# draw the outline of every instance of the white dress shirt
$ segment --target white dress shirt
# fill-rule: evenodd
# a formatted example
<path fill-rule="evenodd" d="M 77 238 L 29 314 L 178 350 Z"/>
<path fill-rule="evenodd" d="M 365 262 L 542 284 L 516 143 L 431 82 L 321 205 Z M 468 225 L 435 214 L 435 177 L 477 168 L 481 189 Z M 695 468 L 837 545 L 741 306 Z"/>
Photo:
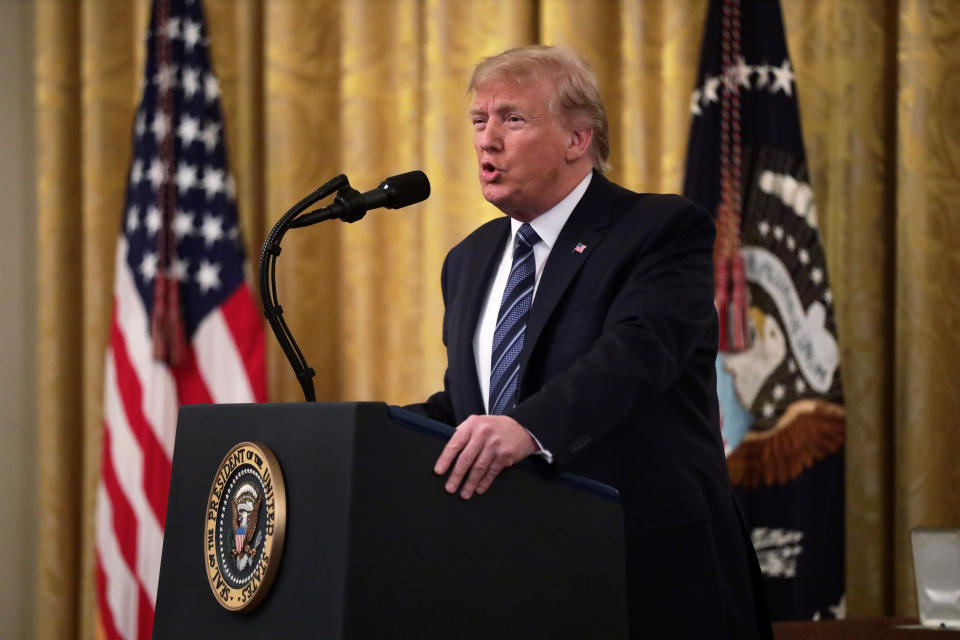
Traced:
<path fill-rule="evenodd" d="M 516 234 L 522 223 L 515 219 L 511 219 L 511 232 L 504 248 L 500 262 L 488 290 L 480 315 L 473 342 L 474 353 L 478 379 L 485 411 L 489 412 L 489 385 L 493 338 L 502 299 L 512 265 Z M 567 196 L 552 208 L 538 216 L 529 223 L 540 238 L 533 248 L 535 263 L 535 280 L 533 296 L 535 300 L 542 273 L 550 253 L 564 225 L 589 186 L 592 176 L 591 171 Z M 531 433 L 539 448 L 539 452 L 548 462 L 552 462 L 552 453 L 544 450 L 536 436 Z"/>

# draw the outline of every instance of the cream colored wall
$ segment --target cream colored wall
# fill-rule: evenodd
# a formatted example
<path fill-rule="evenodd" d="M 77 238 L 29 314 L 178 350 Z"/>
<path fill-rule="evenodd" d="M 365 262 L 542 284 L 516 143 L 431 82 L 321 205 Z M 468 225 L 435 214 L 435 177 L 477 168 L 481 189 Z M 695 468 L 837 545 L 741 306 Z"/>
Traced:
<path fill-rule="evenodd" d="M 33 6 L 28 0 L 0 0 L 0 639 L 31 638 L 35 625 L 36 482 L 35 367 L 35 222 L 33 124 Z"/>

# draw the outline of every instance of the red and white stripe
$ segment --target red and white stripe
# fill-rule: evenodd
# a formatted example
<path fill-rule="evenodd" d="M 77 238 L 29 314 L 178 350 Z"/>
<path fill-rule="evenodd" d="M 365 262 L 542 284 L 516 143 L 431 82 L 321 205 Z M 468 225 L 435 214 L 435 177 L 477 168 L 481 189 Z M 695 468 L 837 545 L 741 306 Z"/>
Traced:
<path fill-rule="evenodd" d="M 219 402 L 265 402 L 264 349 L 263 331 L 249 290 L 244 284 L 203 320 L 190 342 L 185 362 L 175 369 L 153 359 L 149 319 L 128 264 L 126 240 L 121 236 L 117 244 L 113 318 L 105 366 L 104 431 L 101 479 L 97 489 L 97 521 L 96 552 L 101 622 L 109 637 L 149 638 L 152 630 L 178 407 L 183 404 Z"/>

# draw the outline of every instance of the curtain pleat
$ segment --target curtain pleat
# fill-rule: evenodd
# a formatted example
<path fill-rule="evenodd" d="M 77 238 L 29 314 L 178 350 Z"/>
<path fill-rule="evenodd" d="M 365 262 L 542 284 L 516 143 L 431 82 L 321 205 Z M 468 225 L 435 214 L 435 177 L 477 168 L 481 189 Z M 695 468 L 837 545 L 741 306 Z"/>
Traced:
<path fill-rule="evenodd" d="M 509 47 L 538 42 L 569 45 L 583 54 L 598 73 L 611 120 L 613 180 L 640 191 L 680 190 L 706 0 L 205 0 L 213 62 L 222 90 L 226 137 L 253 284 L 263 237 L 285 210 L 341 171 L 362 192 L 394 173 L 423 168 L 432 182 L 432 196 L 414 209 L 373 211 L 358 224 L 327 223 L 288 233 L 277 271 L 284 315 L 315 371 L 319 399 L 414 402 L 440 387 L 444 365 L 439 274 L 445 252 L 476 226 L 500 214 L 479 196 L 465 85 L 476 61 Z M 921 525 L 960 526 L 960 503 L 953 495 L 960 478 L 960 395 L 954 391 L 960 368 L 960 295 L 950 276 L 960 264 L 960 119 L 960 18 L 949 0 L 782 2 L 796 76 L 808 159 L 834 288 L 847 404 L 847 603 L 850 616 L 915 613 L 908 529 Z M 111 314 L 111 283 L 131 149 L 133 115 L 140 93 L 149 0 L 38 0 L 36 7 L 36 79 L 38 250 L 39 637 L 95 635 L 94 501 L 99 469 L 103 365 Z M 278 347 L 269 341 L 268 370 L 271 400 L 296 402 L 303 396 Z"/>
<path fill-rule="evenodd" d="M 897 189 L 894 352 L 895 356 L 894 431 L 894 599 L 898 612 L 912 609 L 915 602 L 908 529 L 918 526 L 960 526 L 960 504 L 956 489 L 960 484 L 960 429 L 957 424 L 960 408 L 957 382 L 960 378 L 960 290 L 953 278 L 960 268 L 960 214 L 960 120 L 960 19 L 950 2 L 922 2 L 911 0 L 900 4 L 897 46 L 898 67 L 896 185 Z"/>
<path fill-rule="evenodd" d="M 103 381 L 103 366 L 110 329 L 112 305 L 112 276 L 115 259 L 116 235 L 122 221 L 126 185 L 132 151 L 133 106 L 130 101 L 140 75 L 133 65 L 141 34 L 130 30 L 114 29 L 115 21 L 128 25 L 136 14 L 128 0 L 106 0 L 100 4 L 83 3 L 81 17 L 81 147 L 78 165 L 81 177 L 82 205 L 79 212 L 82 233 L 76 240 L 81 245 L 83 281 L 78 284 L 82 299 L 79 318 L 82 327 L 81 376 L 83 399 L 82 470 L 78 478 L 83 491 L 80 501 L 82 524 L 79 540 L 81 544 L 80 566 L 79 621 L 81 630 L 92 627 L 96 608 L 95 555 L 85 551 L 94 549 L 96 496 L 101 448 Z"/>
<path fill-rule="evenodd" d="M 341 3 L 333 0 L 283 0 L 264 4 L 264 72 L 265 94 L 264 138 L 265 211 L 261 224 L 264 234 L 291 205 L 343 170 L 338 156 L 342 138 L 338 127 L 341 41 L 340 30 Z M 338 315 L 340 244 L 335 223 L 330 223 L 288 234 L 277 270 L 278 290 L 286 320 L 317 374 L 317 398 L 323 402 L 342 398 L 339 365 L 342 345 Z M 302 400 L 300 389 L 275 341 L 268 339 L 268 377 L 271 400 Z M 260 249 L 250 258 L 256 266 Z"/>
<path fill-rule="evenodd" d="M 82 416 L 85 401 L 83 383 L 82 254 L 82 177 L 79 168 L 82 146 L 81 131 L 80 4 L 50 0 L 37 2 L 35 17 L 37 28 L 35 63 L 36 85 L 37 200 L 39 249 L 37 266 L 38 376 L 38 543 L 37 582 L 38 637 L 73 637 L 79 626 L 81 557 L 89 551 L 77 534 L 78 528 L 86 529 L 81 502 L 84 494 L 83 443 L 85 431 Z"/>

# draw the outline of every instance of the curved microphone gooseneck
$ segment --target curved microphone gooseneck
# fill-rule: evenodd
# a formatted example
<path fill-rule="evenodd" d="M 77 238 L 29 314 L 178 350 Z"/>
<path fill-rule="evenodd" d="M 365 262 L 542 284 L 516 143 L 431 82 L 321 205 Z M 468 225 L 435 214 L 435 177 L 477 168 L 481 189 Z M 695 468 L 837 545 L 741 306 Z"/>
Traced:
<path fill-rule="evenodd" d="M 308 364 L 283 317 L 283 309 L 279 303 L 276 284 L 276 261 L 281 252 L 281 241 L 288 230 L 335 218 L 348 222 L 354 222 L 364 217 L 368 210 L 379 207 L 400 208 L 425 200 L 430 194 L 430 183 L 422 171 L 414 171 L 387 178 L 376 189 L 362 193 L 352 188 L 345 174 L 340 174 L 298 202 L 282 216 L 267 235 L 262 250 L 259 263 L 259 286 L 264 315 L 293 370 L 308 402 L 316 402 L 316 394 L 313 382 L 315 372 Z M 304 210 L 336 190 L 338 192 L 332 205 L 301 215 Z"/>

